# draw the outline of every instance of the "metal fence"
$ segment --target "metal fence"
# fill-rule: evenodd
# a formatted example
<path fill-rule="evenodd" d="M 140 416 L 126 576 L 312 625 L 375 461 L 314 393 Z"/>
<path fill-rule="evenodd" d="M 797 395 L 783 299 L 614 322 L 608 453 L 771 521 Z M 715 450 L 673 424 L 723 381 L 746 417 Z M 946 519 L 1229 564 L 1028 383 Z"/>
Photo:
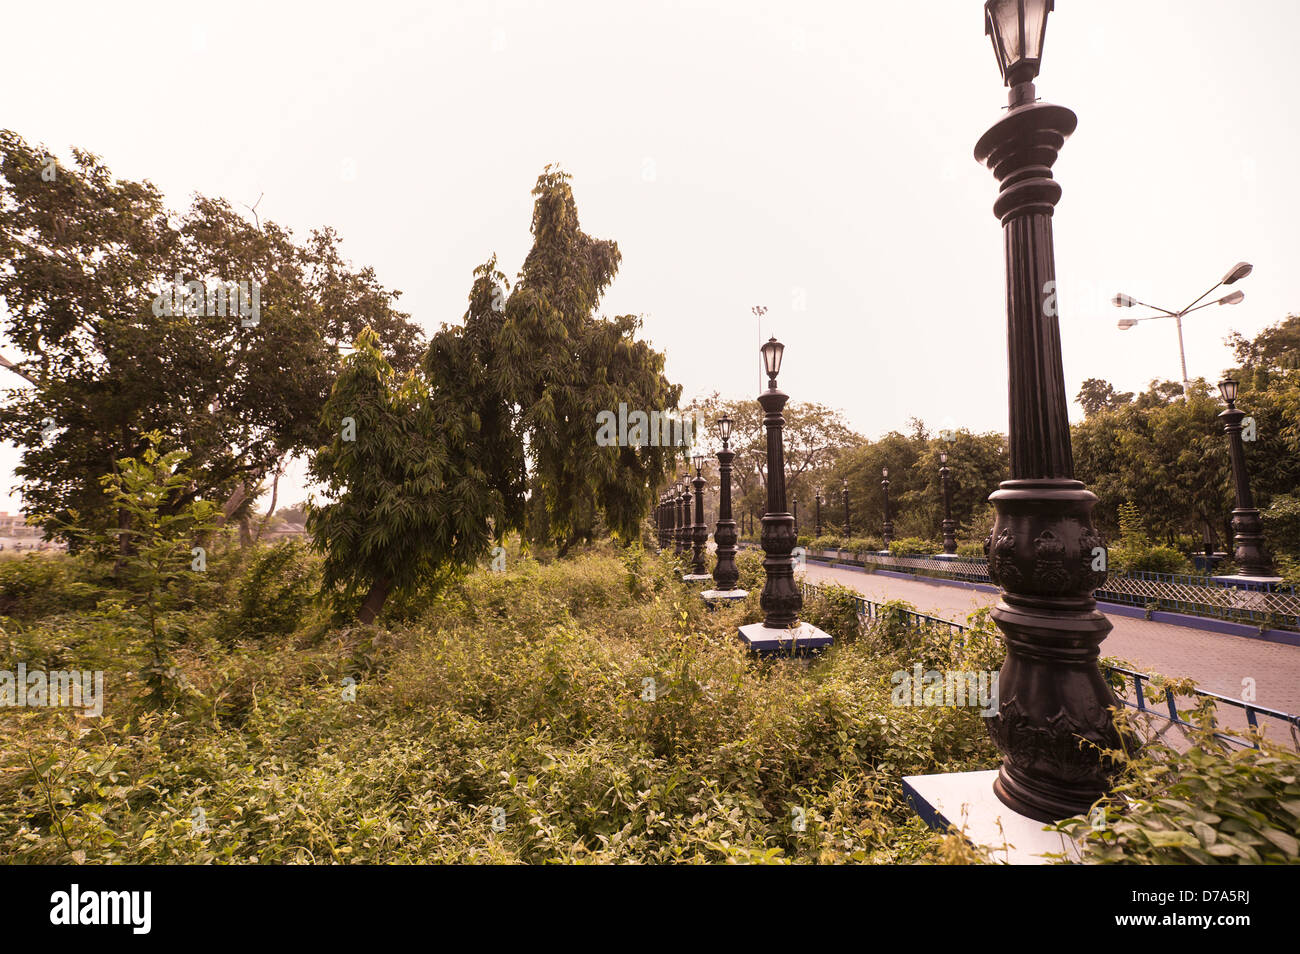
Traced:
<path fill-rule="evenodd" d="M 1158 677 L 1118 666 L 1102 665 L 1102 669 L 1114 687 L 1120 688 L 1117 697 L 1123 704 L 1140 712 L 1176 725 L 1187 727 L 1193 725 L 1179 715 L 1173 690 L 1164 689 L 1164 711 L 1147 703 L 1143 685 L 1151 683 Z M 942 631 L 959 638 L 969 630 L 968 626 L 894 605 L 877 603 L 852 593 L 860 618 L 865 622 L 892 622 L 912 628 L 925 628 Z M 1216 706 L 1225 705 L 1242 711 L 1250 728 L 1260 728 L 1260 716 L 1285 725 L 1295 749 L 1300 752 L 1300 717 L 1215 693 L 1194 689 L 1191 694 L 1198 699 L 1212 699 Z M 1225 732 L 1216 732 L 1216 736 L 1227 743 L 1242 747 L 1259 747 L 1258 742 Z M 801 583 L 803 595 L 818 595 L 824 590 L 820 584 Z M 1129 699 L 1127 687 L 1132 684 L 1134 697 Z"/>
<path fill-rule="evenodd" d="M 1270 589 L 1249 589 L 1214 580 L 1208 576 L 1128 571 L 1111 573 L 1106 582 L 1094 595 L 1098 600 L 1156 610 L 1221 619 L 1269 628 L 1300 630 L 1300 594 L 1294 586 L 1275 586 Z M 987 559 L 971 557 L 943 560 L 927 555 L 891 555 L 860 553 L 855 561 L 867 566 L 932 577 L 990 584 Z"/>

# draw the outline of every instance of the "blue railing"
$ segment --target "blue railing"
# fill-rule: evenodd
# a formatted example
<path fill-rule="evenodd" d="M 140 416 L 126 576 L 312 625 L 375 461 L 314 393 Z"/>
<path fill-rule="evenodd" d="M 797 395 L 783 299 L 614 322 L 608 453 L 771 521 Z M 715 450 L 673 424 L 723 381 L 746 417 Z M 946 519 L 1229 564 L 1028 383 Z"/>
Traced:
<path fill-rule="evenodd" d="M 866 622 L 895 622 L 913 628 L 926 628 L 944 630 L 951 636 L 959 637 L 970 630 L 969 626 L 894 605 L 877 603 L 856 594 L 851 594 L 857 606 L 859 618 Z M 1117 698 L 1128 707 L 1181 726 L 1192 726 L 1178 714 L 1174 692 L 1169 688 L 1164 689 L 1167 714 L 1147 705 L 1142 683 L 1152 683 L 1157 677 L 1119 666 L 1101 665 L 1102 670 L 1111 680 L 1125 686 L 1132 680 L 1136 701 L 1130 701 L 1123 693 Z M 1276 720 L 1286 726 L 1296 750 L 1300 752 L 1300 717 L 1277 710 L 1194 688 L 1190 694 L 1198 698 L 1213 700 L 1216 706 L 1223 704 L 1243 710 L 1249 727 L 1259 729 L 1259 716 Z M 1216 736 L 1229 744 L 1259 748 L 1258 741 L 1216 731 Z M 801 583 L 803 595 L 818 595 L 822 590 L 821 585 Z"/>

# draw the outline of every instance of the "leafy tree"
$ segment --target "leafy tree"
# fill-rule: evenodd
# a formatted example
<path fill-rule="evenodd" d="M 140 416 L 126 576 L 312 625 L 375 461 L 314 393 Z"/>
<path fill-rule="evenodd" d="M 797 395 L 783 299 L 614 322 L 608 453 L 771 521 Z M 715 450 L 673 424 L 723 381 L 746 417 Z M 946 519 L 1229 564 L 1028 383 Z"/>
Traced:
<path fill-rule="evenodd" d="M 677 406 L 681 389 L 664 378 L 664 356 L 636 338 L 641 319 L 627 314 L 606 320 L 595 315 L 601 296 L 614 277 L 621 257 L 615 242 L 592 238 L 581 231 L 568 174 L 547 166 L 534 189 L 533 244 L 511 291 L 492 258 L 477 270 L 464 325 L 442 329 L 431 345 L 424 365 L 433 390 L 455 396 L 471 409 L 492 462 L 490 479 L 502 500 L 503 530 L 526 523 L 533 539 L 558 541 L 562 553 L 579 540 L 590 539 L 601 523 L 626 541 L 638 539 L 640 524 L 678 449 L 661 446 L 603 446 L 596 441 L 598 413 L 620 408 L 667 411 Z M 534 505 L 524 508 L 530 494 Z"/>
<path fill-rule="evenodd" d="M 331 436 L 329 444 L 318 449 L 311 463 L 311 475 L 323 485 L 324 503 L 308 502 L 308 527 L 315 547 L 323 553 L 323 584 L 349 609 L 361 601 L 357 617 L 367 625 L 375 620 L 391 593 L 409 592 L 420 585 L 444 580 L 472 564 L 486 552 L 492 538 L 491 526 L 504 518 L 503 502 L 489 475 L 488 445 L 479 442 L 479 420 L 451 394 L 430 387 L 415 371 L 399 378 L 381 351 L 376 333 L 366 328 L 359 337 L 322 411 L 322 425 Z"/>
<path fill-rule="evenodd" d="M 353 270 L 342 261 L 333 231 L 315 232 L 304 246 L 272 222 L 251 224 L 224 202 L 198 196 L 185 216 L 173 216 L 152 184 L 116 180 L 97 157 L 77 149 L 73 167 L 61 166 L 11 132 L 0 130 L 0 293 L 9 308 L 5 330 L 18 355 L 7 366 L 33 385 L 8 391 L 0 412 L 0 424 L 24 452 L 17 470 L 27 506 L 47 515 L 46 531 L 53 534 L 73 509 L 87 526 L 123 528 L 126 511 L 114 511 L 98 479 L 117 459 L 142 453 L 150 429 L 163 433 L 169 445 L 186 449 L 193 486 L 169 505 L 179 508 L 196 498 L 225 499 L 224 517 L 245 516 L 263 477 L 278 470 L 284 458 L 314 444 L 318 414 L 337 369 L 336 348 L 368 323 L 385 333 L 398 367 L 413 367 L 420 345 L 417 327 L 393 307 L 394 294 L 379 288 L 370 269 Z M 209 286 L 237 281 L 260 283 L 260 314 L 254 327 L 213 299 L 175 314 L 156 314 L 155 297 L 170 292 L 177 276 Z"/>
<path fill-rule="evenodd" d="M 1131 402 L 1134 396 L 1132 392 L 1117 392 L 1109 382 L 1096 378 L 1088 378 L 1083 382 L 1076 398 L 1084 410 L 1086 416 L 1090 417 L 1103 410 L 1112 409 Z"/>

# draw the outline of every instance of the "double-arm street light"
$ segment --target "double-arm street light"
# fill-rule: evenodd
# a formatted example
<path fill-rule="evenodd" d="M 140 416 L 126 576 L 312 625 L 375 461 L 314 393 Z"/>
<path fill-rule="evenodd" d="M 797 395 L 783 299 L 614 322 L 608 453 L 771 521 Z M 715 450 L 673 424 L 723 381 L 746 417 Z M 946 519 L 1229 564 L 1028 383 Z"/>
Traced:
<path fill-rule="evenodd" d="M 1208 296 L 1222 286 L 1233 284 L 1251 273 L 1253 266 L 1245 262 L 1239 262 L 1228 271 L 1220 281 L 1184 308 L 1176 312 L 1143 302 L 1123 293 L 1117 293 L 1111 301 L 1117 307 L 1131 307 L 1139 305 L 1161 312 L 1156 315 L 1119 319 L 1118 326 L 1120 330 L 1130 329 L 1139 322 L 1173 317 L 1177 328 L 1183 389 L 1186 397 L 1190 386 L 1185 355 L 1182 320 L 1186 315 L 1212 305 L 1236 305 L 1244 299 L 1244 292 L 1237 290 L 1214 301 L 1201 303 Z"/>
<path fill-rule="evenodd" d="M 1277 580 L 1270 556 L 1265 546 L 1262 523 L 1259 510 L 1255 508 L 1249 482 L 1242 435 L 1242 421 L 1247 415 L 1236 407 L 1238 381 L 1228 378 L 1217 384 L 1227 408 L 1218 415 L 1224 422 L 1224 429 L 1228 436 L 1230 457 L 1235 489 L 1235 503 L 1231 523 L 1233 534 L 1234 561 L 1238 566 L 1241 576 Z"/>
<path fill-rule="evenodd" d="M 1032 81 L 1038 74 L 1050 0 L 987 0 L 985 22 L 1009 96 L 1009 110 L 977 141 L 975 158 L 989 167 L 1001 186 L 993 210 L 1003 227 L 1008 349 L 1010 478 L 990 496 L 998 514 L 987 544 L 990 577 L 1003 591 L 993 614 L 1008 650 L 999 676 L 999 713 L 988 720 L 989 731 L 1003 758 L 993 792 L 1007 807 L 1037 820 L 1053 821 L 1084 812 L 1108 789 L 1113 768 L 1099 753 L 1121 746 L 1110 711 L 1118 703 L 1097 665 L 1100 644 L 1112 627 L 1091 596 L 1106 578 L 1096 558 L 1105 551 L 1090 518 L 1097 499 L 1074 475 L 1059 325 L 1051 293 L 1055 286 L 1053 210 L 1062 193 L 1051 169 L 1065 140 L 1076 129 L 1077 117 L 1067 108 L 1038 101 Z"/>

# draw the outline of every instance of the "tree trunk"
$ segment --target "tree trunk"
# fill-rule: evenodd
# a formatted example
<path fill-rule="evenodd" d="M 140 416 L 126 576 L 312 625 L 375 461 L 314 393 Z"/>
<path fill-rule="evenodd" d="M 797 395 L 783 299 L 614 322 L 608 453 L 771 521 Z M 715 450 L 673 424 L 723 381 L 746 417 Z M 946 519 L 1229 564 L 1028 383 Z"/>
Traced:
<path fill-rule="evenodd" d="M 362 624 L 369 625 L 373 623 L 379 614 L 392 588 L 392 580 L 386 577 L 378 579 L 374 582 L 359 611 L 358 618 Z"/>

